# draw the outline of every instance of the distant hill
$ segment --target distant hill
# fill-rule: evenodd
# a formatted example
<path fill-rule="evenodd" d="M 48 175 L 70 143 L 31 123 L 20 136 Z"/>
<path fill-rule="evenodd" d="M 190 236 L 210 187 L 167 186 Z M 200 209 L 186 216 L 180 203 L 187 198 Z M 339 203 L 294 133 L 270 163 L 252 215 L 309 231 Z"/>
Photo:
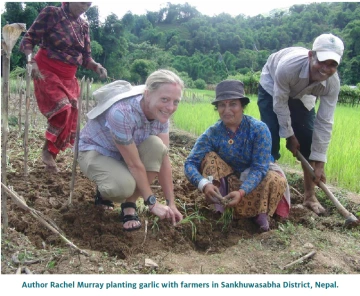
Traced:
<path fill-rule="evenodd" d="M 277 50 L 294 45 L 310 48 L 314 39 L 322 33 L 331 32 L 344 40 L 345 50 L 341 64 L 338 69 L 342 84 L 355 85 L 360 82 L 360 2 L 326 2 L 296 5 L 272 10 L 266 15 L 259 15 L 252 17 L 241 15 L 233 17 L 225 12 L 212 17 L 203 15 L 189 4 L 172 4 L 168 2 L 166 7 L 140 15 L 127 13 L 120 19 L 114 14 L 109 15 L 104 22 L 100 21 L 99 14 L 96 6 L 91 7 L 86 14 L 91 31 L 93 57 L 105 66 L 113 79 L 126 79 L 135 83 L 142 83 L 149 72 L 159 68 L 170 68 L 178 72 L 190 84 L 197 83 L 214 84 L 229 76 L 260 72 L 268 56 Z M 48 4 L 44 2 L 26 2 L 26 6 L 21 5 L 25 2 L 5 2 L 6 11 L 1 15 L 2 27 L 7 22 L 25 22 L 29 28 L 39 11 Z M 18 46 L 14 46 L 11 66 L 14 70 L 17 66 L 24 67 L 25 61 L 23 54 L 19 53 Z M 92 72 L 80 68 L 78 75 L 85 75 L 96 78 Z"/>

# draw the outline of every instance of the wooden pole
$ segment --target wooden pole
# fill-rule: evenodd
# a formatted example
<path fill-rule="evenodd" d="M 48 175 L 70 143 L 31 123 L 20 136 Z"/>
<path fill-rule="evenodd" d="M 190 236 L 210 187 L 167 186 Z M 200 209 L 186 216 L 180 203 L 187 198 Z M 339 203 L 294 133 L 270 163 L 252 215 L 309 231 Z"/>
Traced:
<path fill-rule="evenodd" d="M 7 163 L 7 156 L 6 152 L 7 148 L 8 128 L 8 112 L 9 90 L 10 62 L 11 53 L 14 46 L 21 33 L 27 29 L 25 24 L 16 24 L 9 24 L 4 26 L 2 30 L 1 54 L 3 59 L 2 67 L 3 80 L 2 87 L 1 110 L 1 123 L 2 141 L 1 170 L 1 182 L 6 185 L 7 183 L 7 173 L 6 169 Z M 7 205 L 7 194 L 2 191 L 1 198 L 2 230 L 7 231 L 8 226 Z"/>
<path fill-rule="evenodd" d="M 28 141 L 29 121 L 30 98 L 30 89 L 31 77 L 32 67 L 31 63 L 27 63 L 25 76 L 26 78 L 26 99 L 25 118 L 24 135 L 24 139 L 23 144 L 24 142 L 24 176 L 28 176 L 28 154 L 29 150 Z M 30 56 L 30 60 L 31 62 L 31 58 Z"/>
<path fill-rule="evenodd" d="M 93 101 L 94 103 L 93 99 L 92 92 L 90 91 L 92 93 L 91 94 L 89 94 L 89 101 L 91 97 L 92 101 L 91 99 L 92 104 L 90 106 L 90 101 L 89 104 L 90 108 L 94 107 Z M 90 89 L 91 90 L 92 85 L 94 81 L 93 77 L 92 79 L 91 77 L 90 85 Z M 86 120 L 88 120 L 87 116 L 85 116 L 86 118 Z"/>
<path fill-rule="evenodd" d="M 316 251 L 311 251 L 311 252 L 292 262 L 288 264 L 281 268 L 283 270 L 288 268 L 296 264 L 301 263 L 305 260 L 310 258 L 314 256 L 316 253 Z"/>
<path fill-rule="evenodd" d="M 340 214 L 346 219 L 345 222 L 345 226 L 353 225 L 355 226 L 360 224 L 359 220 L 351 213 L 348 211 L 346 209 L 338 200 L 327 187 L 322 181 L 319 181 L 318 185 L 326 194 L 335 206 Z M 311 174 L 314 179 L 315 175 L 314 170 L 310 164 L 300 152 L 298 149 L 297 153 L 297 157 L 305 167 L 306 170 Z"/>
<path fill-rule="evenodd" d="M 90 80 L 88 77 L 86 80 L 86 115 L 89 111 L 89 101 L 90 85 Z M 87 122 L 87 118 L 85 115 L 86 120 Z"/>
<path fill-rule="evenodd" d="M 72 202 L 74 189 L 76 170 L 78 154 L 78 147 L 80 131 L 81 116 L 82 108 L 82 100 L 84 88 L 85 77 L 84 76 L 81 80 L 80 94 L 78 100 L 78 114 L 77 125 L 75 142 L 74 149 L 74 154 L 72 170 L 72 176 L 70 188 L 70 196 L 68 202 L 69 206 Z"/>
<path fill-rule="evenodd" d="M 35 102 L 35 98 L 34 100 L 35 96 L 33 92 L 31 96 L 32 100 L 32 120 L 33 124 L 32 122 L 34 128 L 38 127 L 37 126 L 37 117 L 38 111 L 37 107 L 38 108 L 36 103 Z"/>
<path fill-rule="evenodd" d="M 21 133 L 22 127 L 22 102 L 23 88 L 22 90 L 23 83 L 23 79 L 22 77 L 18 77 L 19 85 L 19 91 L 18 89 L 19 97 L 19 106 L 18 119 L 19 133 Z"/>
<path fill-rule="evenodd" d="M 8 128 L 8 111 L 9 89 L 9 85 L 10 63 L 10 56 L 3 54 L 2 69 L 3 77 L 1 107 L 1 119 L 2 141 L 2 145 L 1 168 L 1 182 L 6 185 L 7 183 L 7 173 L 6 169 L 7 163 L 7 156 L 6 152 L 7 148 Z M 1 196 L 2 225 L 4 230 L 6 231 L 8 226 L 7 205 L 7 194 L 2 191 Z"/>
<path fill-rule="evenodd" d="M 83 250 L 78 248 L 75 244 L 68 240 L 63 234 L 63 233 L 54 222 L 45 216 L 40 212 L 28 206 L 25 201 L 24 198 L 18 195 L 11 189 L 6 186 L 2 183 L 1 184 L 2 191 L 6 191 L 12 199 L 16 205 L 26 211 L 29 211 L 32 216 L 37 219 L 40 223 L 46 227 L 54 233 L 60 236 L 60 238 L 64 241 L 71 247 L 75 249 L 86 256 L 90 256 L 87 252 Z"/>

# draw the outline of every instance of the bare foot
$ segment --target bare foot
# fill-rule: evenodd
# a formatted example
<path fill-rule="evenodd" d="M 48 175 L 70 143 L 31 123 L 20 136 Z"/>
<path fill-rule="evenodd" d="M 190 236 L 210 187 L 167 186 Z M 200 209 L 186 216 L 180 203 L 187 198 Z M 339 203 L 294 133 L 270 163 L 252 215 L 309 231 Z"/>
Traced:
<path fill-rule="evenodd" d="M 133 231 L 137 230 L 141 228 L 141 223 L 139 218 L 136 212 L 136 206 L 135 202 L 126 202 L 121 204 L 121 210 L 120 220 L 122 221 L 123 225 L 123 230 L 126 231 Z"/>
<path fill-rule="evenodd" d="M 103 210 L 107 210 L 112 211 L 114 208 L 110 206 L 101 204 L 97 205 L 96 206 L 102 209 Z"/>
<path fill-rule="evenodd" d="M 135 230 L 141 227 L 141 222 L 136 220 L 130 220 L 123 223 L 123 228 L 128 231 L 131 230 Z M 124 215 L 136 215 L 136 213 L 135 209 L 131 208 L 126 208 L 122 211 L 124 211 Z"/>
<path fill-rule="evenodd" d="M 312 196 L 309 198 L 305 198 L 303 204 L 305 206 L 314 212 L 319 215 L 319 214 L 323 214 L 326 212 L 325 210 L 316 198 L 317 197 Z"/>
<path fill-rule="evenodd" d="M 43 149 L 42 152 L 42 160 L 47 166 L 52 167 L 56 167 L 56 163 L 54 159 L 54 157 L 47 149 Z"/>
<path fill-rule="evenodd" d="M 266 232 L 270 230 L 268 219 L 268 215 L 266 213 L 262 213 L 253 218 L 253 220 L 259 227 L 260 232 Z"/>
<path fill-rule="evenodd" d="M 46 165 L 45 170 L 50 173 L 55 174 L 57 174 L 59 171 L 55 163 L 55 166 L 52 166 Z"/>
<path fill-rule="evenodd" d="M 104 210 L 112 210 L 114 209 L 114 205 L 112 201 L 103 199 L 98 189 L 98 187 L 96 191 L 95 201 L 95 205 L 100 208 Z"/>

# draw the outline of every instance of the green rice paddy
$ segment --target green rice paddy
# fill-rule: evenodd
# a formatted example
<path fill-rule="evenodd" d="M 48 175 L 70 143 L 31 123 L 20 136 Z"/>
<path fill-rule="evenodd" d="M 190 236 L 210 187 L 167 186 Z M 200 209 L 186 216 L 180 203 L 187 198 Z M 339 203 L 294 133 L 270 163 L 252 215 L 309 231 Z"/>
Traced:
<path fill-rule="evenodd" d="M 360 193 L 360 126 L 360 107 L 337 106 L 335 114 L 333 132 L 327 155 L 328 160 L 325 166 L 325 171 L 327 178 L 327 183 L 346 189 L 353 192 Z M 214 91 L 202 91 L 188 90 L 184 92 L 184 97 L 173 117 L 173 124 L 178 128 L 189 132 L 197 136 L 201 135 L 207 128 L 215 123 L 219 118 L 218 113 L 210 103 L 214 98 Z M 281 157 L 278 164 L 288 167 L 293 167 L 294 169 L 301 170 L 300 164 L 285 147 L 285 140 L 281 139 Z M 244 113 L 260 120 L 256 96 L 250 96 L 251 102 L 244 111 Z"/>

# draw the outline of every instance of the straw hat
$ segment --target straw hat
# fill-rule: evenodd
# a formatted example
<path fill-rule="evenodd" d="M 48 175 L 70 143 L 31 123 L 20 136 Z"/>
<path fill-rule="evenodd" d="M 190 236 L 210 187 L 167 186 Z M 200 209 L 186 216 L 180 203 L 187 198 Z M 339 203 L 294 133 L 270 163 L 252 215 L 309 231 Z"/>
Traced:
<path fill-rule="evenodd" d="M 92 93 L 97 104 L 91 111 L 86 114 L 89 119 L 94 119 L 105 111 L 110 107 L 116 102 L 122 99 L 131 97 L 137 95 L 142 94 L 145 89 L 145 85 L 132 86 L 129 82 L 122 80 L 117 80 L 102 87 Z"/>

